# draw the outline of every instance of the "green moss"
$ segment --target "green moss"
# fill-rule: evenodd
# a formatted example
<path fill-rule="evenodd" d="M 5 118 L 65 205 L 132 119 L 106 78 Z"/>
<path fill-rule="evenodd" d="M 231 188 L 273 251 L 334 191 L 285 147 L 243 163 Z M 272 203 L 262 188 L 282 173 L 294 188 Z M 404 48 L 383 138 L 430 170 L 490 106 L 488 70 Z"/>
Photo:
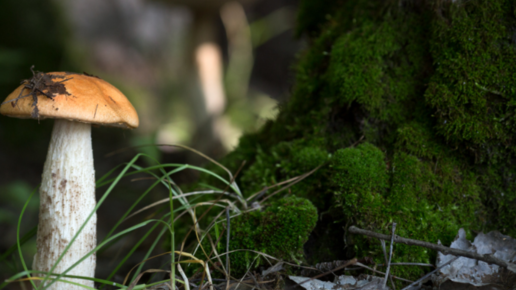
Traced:
<path fill-rule="evenodd" d="M 443 155 L 438 161 L 427 160 L 414 155 L 408 154 L 401 150 L 393 156 L 391 178 L 392 185 L 389 192 L 385 197 L 385 206 L 382 210 L 384 216 L 383 221 L 389 220 L 398 222 L 397 235 L 435 243 L 439 240 L 445 244 L 450 244 L 460 228 L 465 228 L 470 233 L 469 229 L 478 229 L 481 223 L 482 206 L 479 199 L 480 188 L 476 183 L 475 175 L 462 168 L 463 164 Z M 432 263 L 435 257 L 435 253 L 424 248 L 404 245 L 396 245 L 397 261 L 408 260 Z M 421 269 L 407 268 L 408 274 L 417 275 L 421 273 Z M 388 232 L 388 227 L 383 231 Z"/>
<path fill-rule="evenodd" d="M 273 185 L 287 179 L 301 175 L 308 172 L 327 161 L 329 157 L 328 152 L 324 149 L 323 140 L 319 139 L 303 140 L 299 139 L 289 142 L 281 142 L 266 151 L 260 147 L 256 151 L 255 159 L 254 163 L 243 172 L 240 182 L 245 185 L 247 195 L 261 190 L 265 187 Z M 298 196 L 306 196 L 308 192 L 313 191 L 313 186 L 305 184 L 300 187 L 295 187 L 292 189 Z M 305 181 L 317 183 L 318 172 Z"/>
<path fill-rule="evenodd" d="M 487 152 L 491 146 L 501 146 L 506 147 L 512 143 L 512 137 L 515 132 L 514 122 L 516 87 L 516 52 L 514 48 L 513 29 L 516 25 L 516 21 L 512 9 L 513 1 L 491 1 L 488 6 L 474 1 L 462 7 L 451 5 L 447 7 L 447 18 L 433 22 L 433 43 L 431 50 L 436 69 L 425 95 L 428 104 L 435 109 L 435 115 L 438 120 L 436 127 L 441 135 L 455 143 L 465 142 L 475 152 L 477 162 L 487 161 L 492 162 L 503 156 L 491 155 Z"/>
<path fill-rule="evenodd" d="M 423 132 L 422 125 L 400 129 L 401 137 L 394 154 L 387 165 L 385 156 L 378 148 L 368 143 L 362 144 L 357 147 L 338 150 L 334 155 L 332 162 L 334 182 L 338 190 L 335 194 L 337 206 L 342 207 L 347 222 L 362 228 L 389 233 L 391 222 L 398 222 L 397 235 L 436 243 L 438 239 L 446 244 L 450 243 L 461 227 L 468 229 L 478 227 L 480 221 L 481 205 L 479 197 L 481 188 L 476 184 L 475 174 L 463 169 L 464 163 L 456 160 L 438 144 L 420 137 L 429 132 Z M 396 261 L 417 261 L 430 263 L 435 254 L 424 248 L 411 247 L 404 245 L 396 245 Z M 359 257 L 372 254 L 382 261 L 380 244 L 365 237 L 355 237 L 355 249 Z M 410 154 L 411 142 L 424 143 L 428 149 L 414 155 Z M 418 275 L 422 273 L 420 268 L 396 269 L 398 275 Z M 403 133 L 412 132 L 409 138 Z M 427 152 L 438 152 L 431 155 Z"/>
<path fill-rule="evenodd" d="M 294 193 L 310 199 L 326 219 L 317 225 L 314 245 L 345 249 L 348 256 L 372 256 L 379 261 L 384 260 L 378 242 L 357 236 L 346 236 L 347 245 L 342 242 L 342 237 L 328 234 L 329 224 L 338 224 L 342 229 L 352 224 L 388 234 L 392 222 L 398 222 L 397 233 L 402 236 L 433 242 L 449 243 L 462 226 L 468 231 L 497 229 L 516 237 L 516 151 L 513 143 L 516 123 L 516 63 L 514 30 L 516 23 L 513 0 L 494 0 L 489 2 L 465 1 L 458 3 L 435 1 L 392 1 L 367 1 L 363 0 L 331 1 L 327 6 L 316 0 L 302 0 L 299 27 L 308 34 L 310 46 L 300 57 L 296 70 L 296 82 L 290 101 L 281 105 L 277 121 L 268 123 L 262 131 L 243 142 L 229 157 L 229 162 L 236 156 L 250 156 L 250 161 L 238 181 L 244 190 L 251 192 L 303 173 L 329 160 L 329 166 L 322 167 L 316 174 L 291 188 Z M 433 262 L 435 253 L 421 248 L 395 245 L 395 261 Z M 415 279 L 423 270 L 412 268 L 396 268 L 396 275 Z M 323 251 L 313 251 L 313 255 L 333 256 Z M 310 261 L 322 262 L 319 257 L 311 256 Z M 334 257 L 343 253 L 333 249 Z M 305 17 L 313 9 L 313 17 Z"/>
<path fill-rule="evenodd" d="M 384 190 L 386 190 L 388 177 L 383 153 L 372 144 L 366 143 L 360 145 L 356 148 L 349 148 L 336 151 L 332 160 L 332 169 L 334 173 L 334 182 L 339 191 L 335 192 L 335 198 L 338 205 L 344 209 L 344 213 L 348 220 L 352 220 L 357 223 L 359 227 L 374 227 L 369 221 L 377 221 L 382 207 Z"/>
<path fill-rule="evenodd" d="M 422 92 L 422 84 L 424 80 L 425 73 L 423 69 L 427 62 L 425 55 L 428 44 L 422 37 L 426 32 L 424 24 L 425 16 L 401 15 L 386 17 L 383 22 L 367 21 L 347 33 L 342 34 L 333 44 L 330 64 L 325 75 L 328 83 L 324 94 L 338 96 L 333 103 L 338 106 L 348 106 L 356 104 L 360 107 L 359 117 L 364 120 L 362 124 L 362 131 L 369 141 L 375 143 L 389 141 L 382 139 L 399 125 L 412 118 L 418 104 L 414 99 L 417 94 Z"/>
<path fill-rule="evenodd" d="M 303 245 L 308 239 L 309 235 L 315 226 L 317 219 L 317 209 L 313 206 L 311 202 L 306 199 L 293 196 L 278 200 L 262 211 L 255 211 L 242 215 L 231 220 L 231 229 L 230 250 L 252 250 L 262 252 L 282 260 L 294 262 L 300 262 L 304 259 L 303 250 Z M 245 273 L 250 265 L 255 259 L 258 254 L 247 251 L 238 251 L 230 254 L 231 269 L 231 273 L 238 276 Z M 265 259 L 257 259 L 254 265 L 255 266 L 265 263 Z"/>
<path fill-rule="evenodd" d="M 483 198 L 490 215 L 486 224 L 488 228 L 506 230 L 506 234 L 516 235 L 516 213 L 513 208 L 516 203 L 516 192 L 512 182 L 515 172 L 514 158 L 515 154 L 514 137 L 515 132 L 516 60 L 513 29 L 516 25 L 513 1 L 500 1 L 490 1 L 488 6 L 474 1 L 462 6 L 451 5 L 442 8 L 446 13 L 440 18 L 433 22 L 431 53 L 434 59 L 435 71 L 425 95 L 426 102 L 435 112 L 437 133 L 446 139 L 451 147 L 457 148 L 459 152 L 471 158 L 472 162 L 476 163 L 475 170 L 478 175 L 479 183 L 483 188 Z"/>

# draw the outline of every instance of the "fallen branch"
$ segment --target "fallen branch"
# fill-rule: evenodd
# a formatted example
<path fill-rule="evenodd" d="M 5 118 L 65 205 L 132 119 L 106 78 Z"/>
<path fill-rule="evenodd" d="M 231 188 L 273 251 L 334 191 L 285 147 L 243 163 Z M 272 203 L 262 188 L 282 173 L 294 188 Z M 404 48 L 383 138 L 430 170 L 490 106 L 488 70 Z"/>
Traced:
<path fill-rule="evenodd" d="M 394 235 L 393 241 L 397 243 L 403 243 L 403 244 L 419 246 L 427 248 L 438 251 L 444 254 L 450 254 L 458 256 L 461 256 L 486 262 L 486 263 L 490 264 L 494 264 L 506 268 L 512 272 L 516 273 L 516 265 L 495 257 L 489 254 L 483 255 L 478 254 L 474 252 L 451 248 L 427 242 L 412 239 L 404 238 Z M 370 231 L 361 229 L 354 226 L 349 227 L 349 232 L 356 234 L 360 234 L 384 240 L 391 240 L 391 236 L 377 233 Z"/>

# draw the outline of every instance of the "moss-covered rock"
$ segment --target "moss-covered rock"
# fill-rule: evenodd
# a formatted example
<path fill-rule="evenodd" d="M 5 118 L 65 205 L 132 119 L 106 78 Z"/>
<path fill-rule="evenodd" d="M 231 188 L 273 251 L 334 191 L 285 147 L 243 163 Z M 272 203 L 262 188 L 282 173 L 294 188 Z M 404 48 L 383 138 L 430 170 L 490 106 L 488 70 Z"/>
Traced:
<path fill-rule="evenodd" d="M 344 248 L 332 255 L 317 249 L 308 251 L 310 263 L 322 262 L 326 259 L 344 259 L 354 255 L 371 255 L 380 262 L 384 260 L 377 242 L 363 237 L 330 235 L 331 229 L 354 225 L 389 234 L 391 222 L 398 222 L 397 231 L 399 235 L 436 243 L 439 238 L 444 244 L 450 243 L 461 226 L 468 231 L 497 229 L 508 235 L 516 236 L 516 153 L 514 141 L 516 118 L 516 49 L 515 38 L 516 22 L 514 1 L 504 0 L 480 1 L 389 1 L 361 0 L 331 1 L 303 0 L 301 4 L 299 33 L 305 32 L 309 37 L 310 46 L 300 57 L 297 67 L 296 83 L 290 100 L 281 105 L 278 119 L 267 124 L 260 133 L 243 137 L 240 146 L 223 161 L 233 165 L 245 158 L 248 162 L 237 181 L 247 194 L 305 172 L 318 163 L 330 162 L 310 178 L 292 188 L 293 193 L 310 199 L 322 214 L 308 245 L 332 245 L 332 249 Z M 432 262 L 435 253 L 420 248 L 396 245 L 394 261 Z M 415 277 L 423 270 L 395 268 L 396 275 Z"/>
<path fill-rule="evenodd" d="M 238 276 L 243 274 L 248 270 L 252 262 L 254 267 L 264 263 L 264 259 L 257 258 L 258 254 L 247 250 L 259 251 L 266 254 L 283 260 L 300 262 L 304 260 L 303 247 L 315 225 L 317 221 L 317 210 L 313 204 L 307 199 L 291 196 L 279 200 L 273 203 L 262 211 L 253 211 L 242 215 L 232 219 L 230 225 L 231 229 L 230 232 L 231 236 L 229 246 L 230 251 L 235 250 L 243 250 L 230 254 L 231 269 L 231 273 Z M 225 250 L 225 239 L 223 238 L 218 246 L 219 253 Z M 221 227 L 225 228 L 225 224 Z M 219 230 L 215 232 L 223 232 Z"/>
<path fill-rule="evenodd" d="M 346 219 L 354 220 L 359 227 L 377 228 L 374 223 L 377 222 L 382 222 L 384 202 L 384 197 L 387 187 L 388 177 L 384 153 L 372 144 L 365 143 L 353 148 L 340 149 L 334 153 L 332 160 L 332 169 L 334 172 L 333 184 L 339 190 L 334 193 L 334 198 L 336 201 L 336 206 L 343 208 Z"/>
<path fill-rule="evenodd" d="M 412 155 L 402 148 L 396 148 L 394 156 L 390 160 L 391 164 L 387 165 L 384 153 L 372 144 L 365 143 L 353 148 L 340 149 L 334 153 L 331 165 L 335 172 L 333 182 L 338 191 L 334 192 L 335 205 L 343 210 L 343 215 L 347 222 L 365 229 L 388 232 L 392 222 L 397 222 L 399 226 L 397 232 L 400 236 L 416 238 L 424 241 L 451 240 L 456 235 L 459 228 L 464 227 L 468 229 L 478 227 L 477 211 L 482 208 L 479 198 L 480 190 L 473 175 L 462 168 L 464 164 L 445 153 L 440 153 L 438 144 L 431 144 L 431 140 L 427 140 L 413 137 L 421 137 L 422 133 L 414 133 L 409 140 L 423 143 L 422 148 L 428 147 L 438 152 L 440 165 L 422 156 L 436 157 L 432 153 Z M 426 249 L 397 244 L 395 261 L 401 262 L 409 260 L 430 263 L 432 257 Z M 354 246 L 356 254 L 360 256 L 371 255 L 381 258 L 382 252 L 379 243 L 371 243 L 367 237 L 354 237 Z M 400 129 L 401 134 L 423 129 L 409 127 Z M 407 268 L 415 277 L 423 271 L 417 268 Z"/>

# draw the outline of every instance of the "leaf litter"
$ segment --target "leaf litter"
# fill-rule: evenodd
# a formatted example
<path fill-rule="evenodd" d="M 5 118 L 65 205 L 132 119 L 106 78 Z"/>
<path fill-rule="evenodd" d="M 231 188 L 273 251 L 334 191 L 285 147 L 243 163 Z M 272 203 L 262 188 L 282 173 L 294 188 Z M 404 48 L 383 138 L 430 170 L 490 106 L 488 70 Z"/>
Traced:
<path fill-rule="evenodd" d="M 33 110 L 30 116 L 35 119 L 39 119 L 39 110 L 37 105 L 38 101 L 38 95 L 42 95 L 53 100 L 56 95 L 71 95 L 66 89 L 63 83 L 73 78 L 66 78 L 64 76 L 49 74 L 37 71 L 34 70 L 34 64 L 30 68 L 34 76 L 29 79 L 24 80 L 20 83 L 25 87 L 20 92 L 17 98 L 1 103 L 0 106 L 11 102 L 14 108 L 19 100 L 26 97 L 32 96 L 33 100 L 32 107 L 33 105 Z M 22 95 L 26 88 L 31 91 L 28 94 Z M 56 81 L 57 79 L 61 79 L 60 81 Z"/>

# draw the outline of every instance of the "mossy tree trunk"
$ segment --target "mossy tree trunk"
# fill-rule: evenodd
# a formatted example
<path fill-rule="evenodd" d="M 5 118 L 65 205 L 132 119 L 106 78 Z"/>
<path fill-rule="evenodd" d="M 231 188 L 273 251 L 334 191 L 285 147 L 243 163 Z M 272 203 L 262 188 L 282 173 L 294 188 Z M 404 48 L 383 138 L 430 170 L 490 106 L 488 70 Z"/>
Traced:
<path fill-rule="evenodd" d="M 292 188 L 292 194 L 308 198 L 318 207 L 320 219 L 308 244 L 310 262 L 370 255 L 382 261 L 383 257 L 377 241 L 346 235 L 342 228 L 353 225 L 389 234 L 391 222 L 398 222 L 397 232 L 400 236 L 448 244 L 462 226 L 469 233 L 496 229 L 505 234 L 516 236 L 515 136 L 516 114 L 516 31 L 515 2 L 506 0 L 478 1 L 379 1 L 364 0 L 332 1 L 302 0 L 299 14 L 298 33 L 308 35 L 310 46 L 299 58 L 295 88 L 289 101 L 282 104 L 278 120 L 268 123 L 260 133 L 243 136 L 237 149 L 226 157 L 225 163 L 235 170 L 244 159 L 248 162 L 237 181 L 250 194 L 264 187 L 306 172 L 323 163 L 327 163 L 312 176 Z M 436 253 L 402 245 L 396 245 L 395 261 L 418 261 L 433 262 Z M 418 276 L 420 270 L 411 268 L 408 272 Z"/>

